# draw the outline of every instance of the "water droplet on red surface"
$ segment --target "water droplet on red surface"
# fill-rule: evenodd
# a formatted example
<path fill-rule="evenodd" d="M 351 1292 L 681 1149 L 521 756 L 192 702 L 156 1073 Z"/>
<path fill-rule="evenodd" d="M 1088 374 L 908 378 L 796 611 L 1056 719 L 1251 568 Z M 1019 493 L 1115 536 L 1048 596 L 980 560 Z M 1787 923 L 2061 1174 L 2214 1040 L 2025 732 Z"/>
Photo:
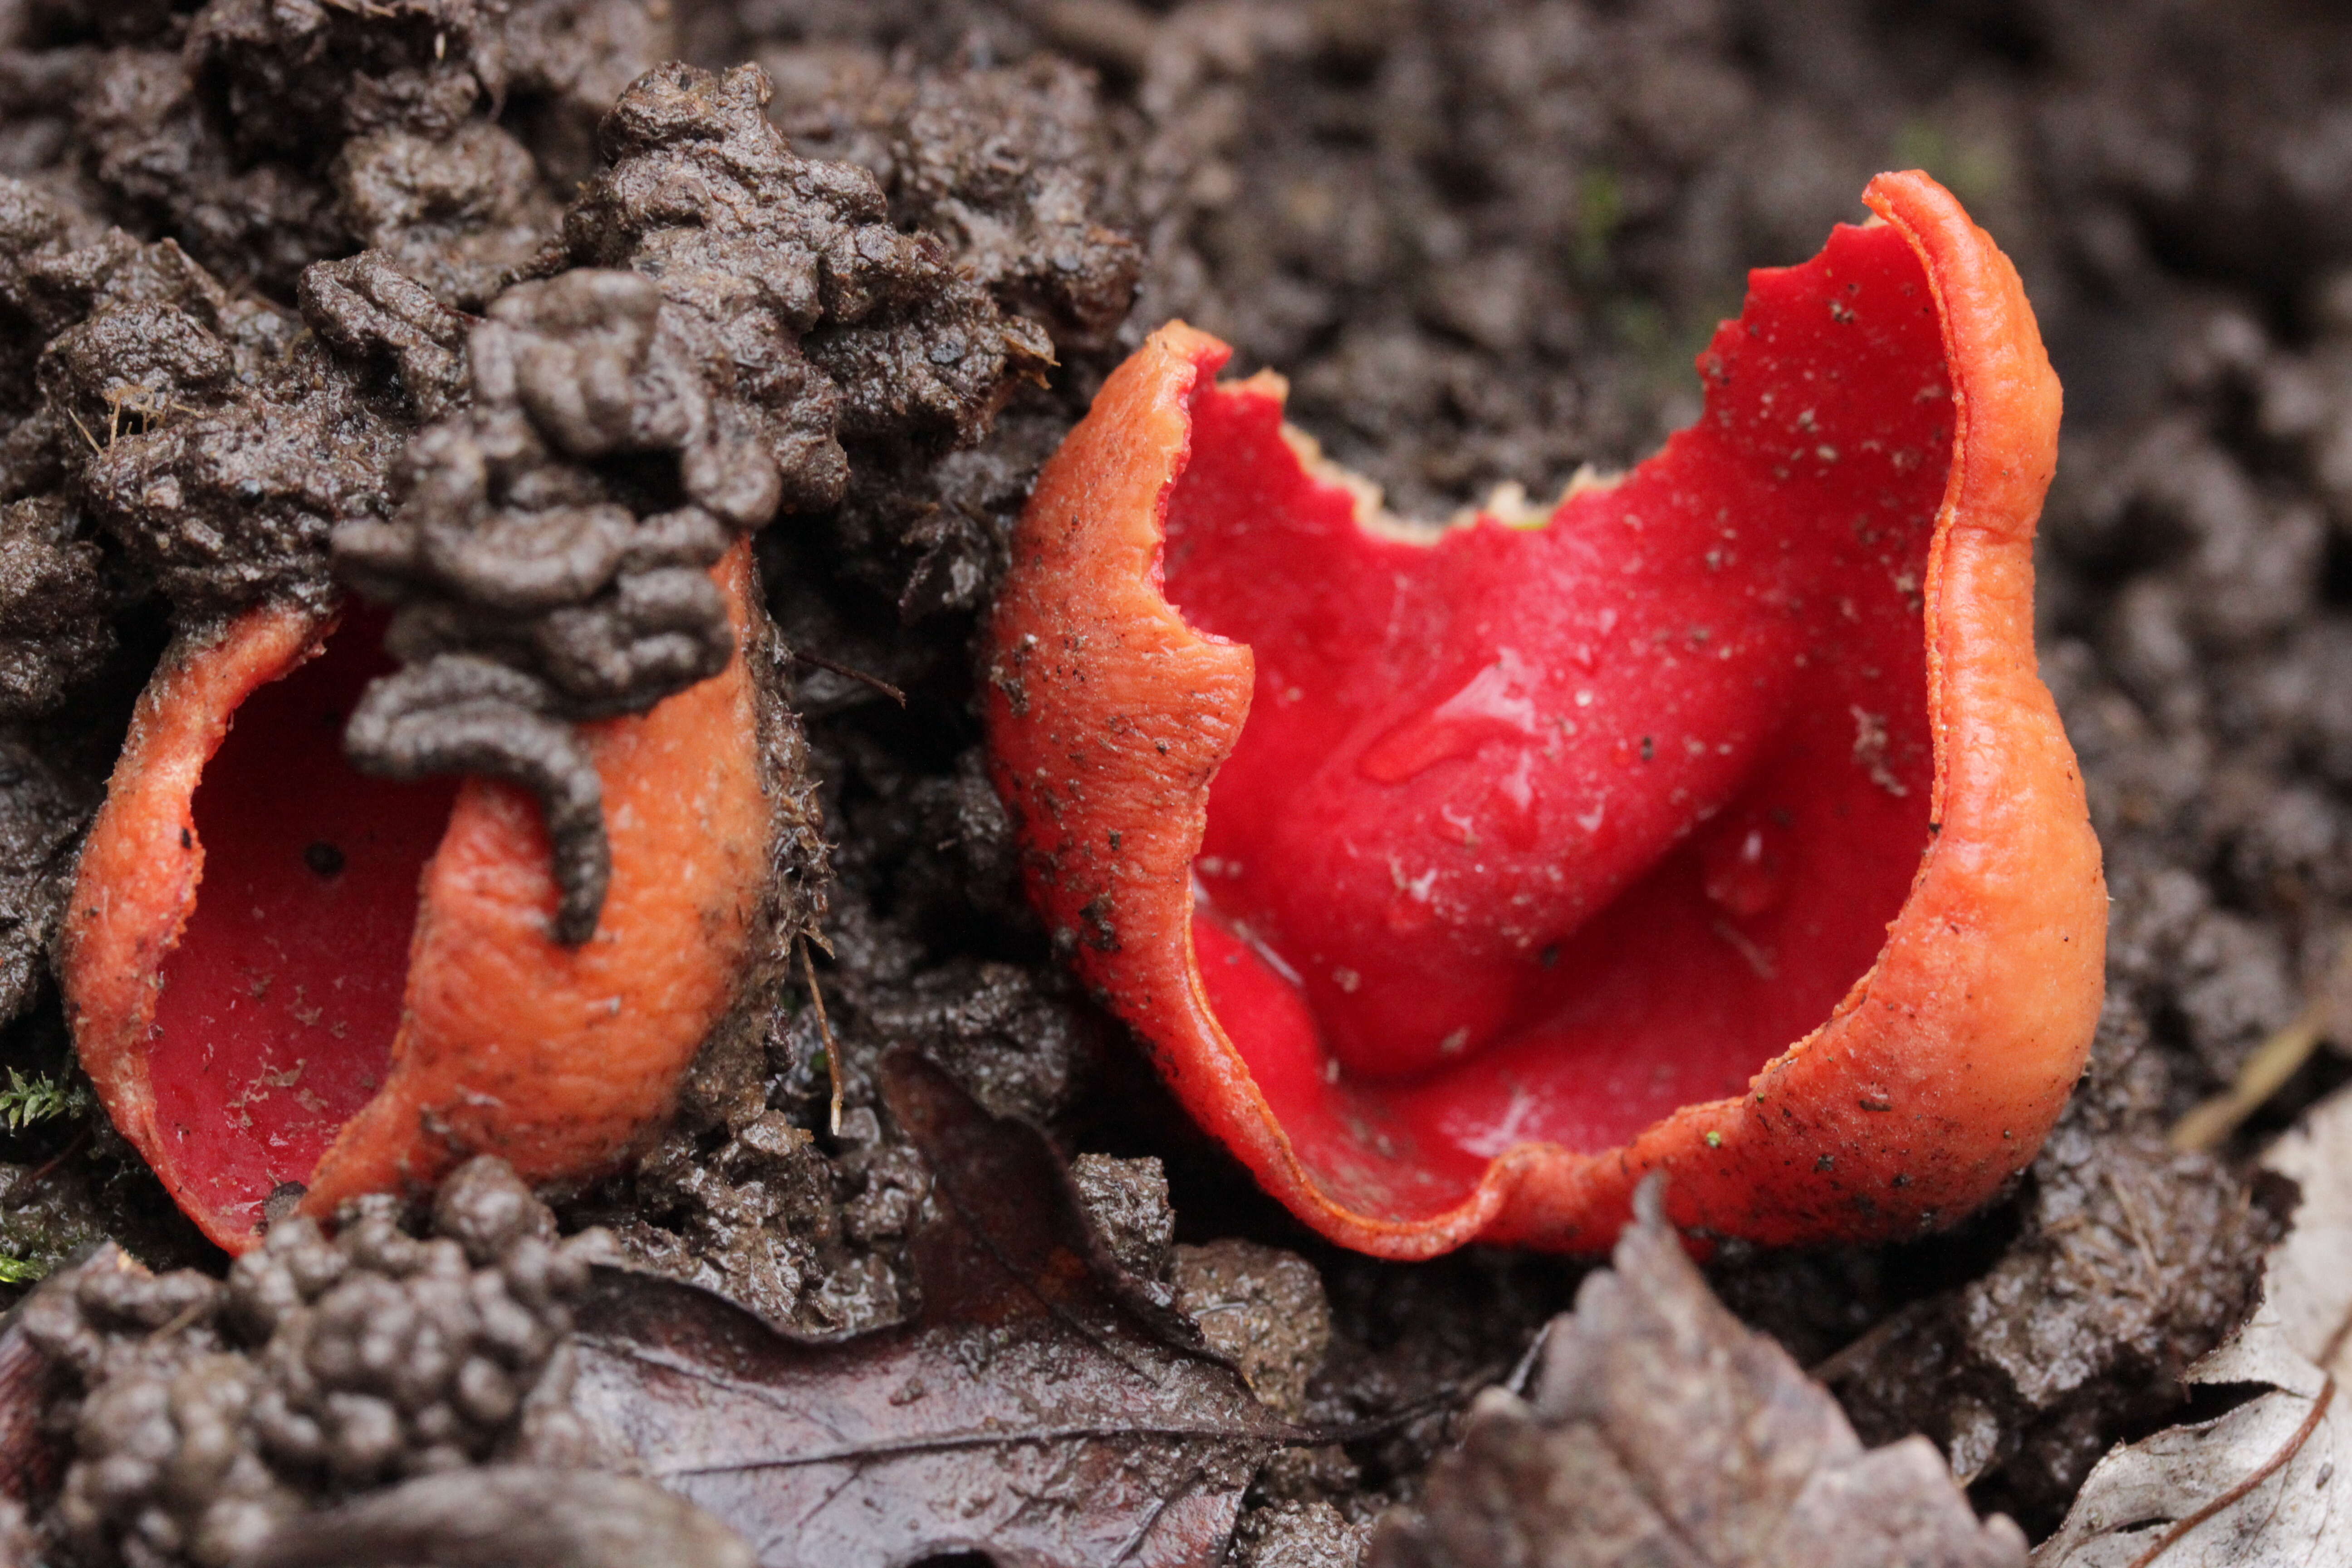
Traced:
<path fill-rule="evenodd" d="M 1514 649 L 1505 648 L 1465 684 L 1426 712 L 1403 721 L 1381 736 L 1358 758 L 1358 770 L 1366 779 L 1381 784 L 1401 784 L 1444 762 L 1468 757 L 1492 740 L 1514 740 L 1524 743 L 1538 733 L 1541 720 L 1534 699 L 1528 693 L 1528 671 Z"/>
<path fill-rule="evenodd" d="M 1539 839 L 1541 826 L 1533 779 L 1535 758 L 1533 752 L 1521 752 L 1515 768 L 1498 780 L 1488 805 L 1501 839 L 1515 850 L 1533 850 Z"/>
<path fill-rule="evenodd" d="M 1704 851 L 1704 886 L 1706 897 L 1736 920 L 1749 920 L 1768 912 L 1780 902 L 1788 882 L 1788 853 L 1784 831 L 1768 821 L 1752 820 L 1743 827 L 1736 824 L 1715 838 Z"/>
<path fill-rule="evenodd" d="M 1433 867 L 1410 878 L 1392 861 L 1391 872 L 1396 890 L 1386 913 L 1386 923 L 1392 932 L 1402 935 L 1424 929 L 1433 921 L 1433 893 L 1437 876 Z"/>

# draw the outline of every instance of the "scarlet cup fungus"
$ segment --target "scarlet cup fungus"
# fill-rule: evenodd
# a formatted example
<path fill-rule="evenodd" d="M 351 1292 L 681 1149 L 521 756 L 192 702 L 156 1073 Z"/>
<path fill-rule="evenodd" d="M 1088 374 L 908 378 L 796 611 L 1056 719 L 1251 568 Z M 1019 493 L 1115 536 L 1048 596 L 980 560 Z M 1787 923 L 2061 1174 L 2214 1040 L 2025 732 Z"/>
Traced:
<path fill-rule="evenodd" d="M 1575 486 L 1547 522 L 1485 517 L 1441 533 L 1385 519 L 1283 426 L 1280 381 L 1213 382 L 1228 350 L 1181 323 L 1164 328 L 1116 373 L 1037 482 L 992 624 L 987 703 L 995 779 L 1019 826 L 1032 898 L 1087 981 L 1139 1032 L 1187 1109 L 1297 1215 L 1336 1241 L 1387 1257 L 1426 1257 L 1474 1239 L 1592 1250 L 1613 1239 L 1644 1173 L 1669 1169 L 1669 1211 L 1686 1228 L 1772 1244 L 1905 1234 L 1970 1210 L 2032 1159 L 2080 1071 L 2101 1000 L 2105 894 L 2074 758 L 2033 659 L 2031 540 L 2054 459 L 2060 395 L 2014 268 L 1944 190 L 1918 173 L 1879 176 L 1864 195 L 1883 223 L 1839 229 L 1811 262 L 1753 275 L 1747 306 L 1702 354 L 1706 415 L 1622 479 Z"/>
<path fill-rule="evenodd" d="M 558 891 L 538 801 L 518 786 L 480 778 L 397 783 L 361 775 L 341 755 L 342 724 L 369 679 L 391 668 L 371 628 L 268 605 L 247 612 L 211 640 L 174 648 L 147 689 L 79 869 L 65 939 L 63 981 L 80 1057 L 115 1122 L 207 1236 L 235 1253 L 257 1243 L 274 1194 L 323 1216 L 353 1194 L 421 1189 L 473 1152 L 497 1152 L 533 1183 L 584 1174 L 612 1163 L 670 1110 L 677 1079 L 734 995 L 769 876 L 778 825 L 745 646 L 757 638 L 756 579 L 745 542 L 712 570 L 729 603 L 738 651 L 722 673 L 667 698 L 646 713 L 583 726 L 603 787 L 613 872 L 596 935 L 575 948 L 554 940 Z"/>

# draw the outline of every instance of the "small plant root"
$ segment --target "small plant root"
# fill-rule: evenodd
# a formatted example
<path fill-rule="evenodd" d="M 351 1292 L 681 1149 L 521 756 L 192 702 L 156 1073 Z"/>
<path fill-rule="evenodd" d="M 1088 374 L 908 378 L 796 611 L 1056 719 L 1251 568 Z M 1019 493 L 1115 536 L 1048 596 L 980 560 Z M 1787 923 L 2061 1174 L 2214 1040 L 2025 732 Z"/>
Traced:
<path fill-rule="evenodd" d="M 908 703 L 904 689 L 872 674 L 821 656 L 796 649 L 790 656 L 794 661 L 865 685 L 887 698 L 903 710 Z"/>
<path fill-rule="evenodd" d="M 2295 1018 L 2260 1045 L 2241 1068 L 2235 1079 L 2225 1091 L 2195 1106 L 2174 1125 L 2168 1138 L 2173 1149 L 2184 1152 L 2210 1152 L 2222 1143 L 2243 1121 L 2276 1095 L 2310 1058 L 2321 1042 L 2344 1032 L 2346 1014 L 2352 1011 L 2352 942 L 2347 942 L 2326 976 L 2313 990 Z"/>
<path fill-rule="evenodd" d="M 794 943 L 826 1056 L 831 1092 L 828 1127 L 832 1135 L 838 1137 L 842 1130 L 845 1104 L 845 1089 L 839 1046 L 831 1030 L 811 957 L 807 939 L 795 936 Z"/>

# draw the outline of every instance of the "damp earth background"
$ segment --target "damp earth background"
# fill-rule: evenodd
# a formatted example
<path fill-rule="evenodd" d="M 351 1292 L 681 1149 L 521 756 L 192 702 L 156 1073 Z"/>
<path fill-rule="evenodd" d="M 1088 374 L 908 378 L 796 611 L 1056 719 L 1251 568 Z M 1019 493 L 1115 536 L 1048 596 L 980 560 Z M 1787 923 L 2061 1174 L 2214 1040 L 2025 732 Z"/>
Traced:
<path fill-rule="evenodd" d="M 980 763 L 971 648 L 1029 480 L 1111 366 L 1159 321 L 1181 315 L 1292 380 L 1291 416 L 1408 514 L 1440 519 L 1509 483 L 1548 498 L 1582 464 L 1624 467 L 1698 411 L 1691 356 L 1738 303 L 1744 268 L 1806 258 L 1879 168 L 1922 166 L 1949 185 L 2021 267 L 2066 391 L 2066 427 L 2040 558 L 2042 663 L 2081 757 L 2115 899 L 2107 1007 L 2087 1081 L 2026 1182 L 1950 1237 L 1915 1246 L 1716 1258 L 1709 1278 L 1729 1305 L 1827 1380 L 1867 1441 L 1927 1432 L 1982 1506 L 2046 1533 L 2099 1453 L 2181 1413 L 2174 1374 L 2236 1325 L 2286 1203 L 2246 1174 L 2250 1153 L 2352 1070 L 2325 1051 L 2213 1158 L 2169 1152 L 2163 1132 L 2299 1011 L 2352 932 L 2352 31 L 2316 5 L 1963 0 L 1902 8 L 1852 0 L 1205 0 L 1163 7 L 1111 0 L 410 0 L 310 7 L 240 0 L 0 0 L 0 1067 L 55 1075 L 69 1056 L 47 954 L 73 857 L 138 689 L 172 631 L 268 595 L 328 592 L 335 523 L 394 521 L 431 476 L 398 468 L 408 437 L 436 422 L 458 458 L 497 412 L 449 410 L 458 320 L 515 279 L 671 245 L 665 353 L 691 368 L 730 321 L 730 267 L 798 266 L 861 222 L 890 231 L 856 297 L 811 298 L 788 333 L 746 350 L 758 380 L 702 388 L 706 423 L 637 406 L 682 452 L 741 437 L 799 441 L 771 522 L 740 499 L 539 451 L 584 507 L 705 507 L 756 540 L 789 670 L 825 841 L 802 857 L 847 1111 L 834 1133 L 816 1018 L 799 990 L 702 1063 L 677 1127 L 635 1172 L 565 1199 L 563 1226 L 609 1226 L 631 1254 L 810 1331 L 879 1327 L 907 1311 L 904 1244 L 926 1198 L 925 1171 L 879 1103 L 880 1053 L 913 1042 L 995 1109 L 1048 1127 L 1123 1261 L 1250 1342 L 1252 1383 L 1303 1418 L 1345 1424 L 1500 1375 L 1574 1289 L 1578 1263 L 1477 1250 L 1422 1266 L 1384 1265 L 1318 1245 L 1184 1123 L 1141 1060 L 1063 976 L 1019 897 L 1009 831 Z M 661 242 L 618 176 L 597 187 L 599 120 L 645 71 L 667 60 L 765 72 L 800 203 L 751 235 Z M 108 1235 L 151 1265 L 221 1267 L 120 1142 L 85 1110 L 0 1134 L 0 1247 L 41 1263 Z M 1234 1550 L 1244 1564 L 1342 1564 L 1447 1438 L 1437 1413 L 1362 1442 L 1283 1455 L 1254 1487 Z M 592 342 L 666 307 L 643 289 L 614 304 L 549 292 L 504 311 L 516 334 Z M 518 636 L 446 583 L 414 581 L 418 664 Z M 748 136 L 740 89 L 719 134 L 640 125 L 634 155 L 687 165 Z M 590 607 L 624 644 L 635 623 L 615 587 Z"/>

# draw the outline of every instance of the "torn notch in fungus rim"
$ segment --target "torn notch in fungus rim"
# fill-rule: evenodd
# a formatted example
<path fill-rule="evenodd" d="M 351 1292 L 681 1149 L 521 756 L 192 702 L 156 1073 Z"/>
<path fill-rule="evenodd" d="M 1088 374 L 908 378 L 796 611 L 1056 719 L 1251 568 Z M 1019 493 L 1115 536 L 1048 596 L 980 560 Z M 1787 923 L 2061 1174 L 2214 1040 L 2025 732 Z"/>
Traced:
<path fill-rule="evenodd" d="M 1419 531 L 1373 513 L 1283 425 L 1278 378 L 1215 384 L 1225 345 L 1176 323 L 1118 369 L 1038 480 L 992 625 L 987 710 L 995 780 L 1019 826 L 1030 893 L 1085 979 L 1138 1032 L 1192 1113 L 1302 1218 L 1339 1242 L 1388 1257 L 1426 1257 L 1475 1238 L 1591 1251 L 1614 1238 L 1642 1173 L 1669 1169 L 1670 1212 L 1683 1227 L 1772 1244 L 1906 1234 L 1970 1210 L 2030 1162 L 2080 1072 L 2101 1001 L 2106 897 L 2078 773 L 2032 653 L 2032 535 L 2054 461 L 2060 395 L 2014 268 L 1943 188 L 1916 173 L 1879 176 L 1864 196 L 1883 222 L 1837 230 L 1811 262 L 1753 274 L 1748 305 L 1701 355 L 1706 415 L 1626 477 L 1573 489 L 1548 521 Z"/>
<path fill-rule="evenodd" d="M 557 939 L 558 879 L 539 802 L 520 785 L 479 777 L 399 782 L 361 774 L 341 755 L 342 723 L 368 680 L 389 667 L 374 618 L 356 610 L 341 622 L 287 605 L 249 609 L 216 634 L 176 643 L 146 690 L 77 872 L 60 969 L 78 1051 L 111 1117 L 202 1230 L 233 1253 L 258 1243 L 277 1196 L 321 1217 L 360 1193 L 422 1191 L 471 1152 L 496 1152 L 533 1184 L 583 1176 L 614 1164 L 670 1112 L 680 1076 L 755 969 L 757 933 L 777 915 L 782 841 L 800 804 L 783 777 L 775 705 L 758 682 L 769 633 L 746 541 L 710 571 L 727 604 L 736 649 L 723 670 L 637 714 L 583 724 L 582 740 L 599 775 L 610 840 L 611 879 L 596 931 L 576 947 Z"/>

